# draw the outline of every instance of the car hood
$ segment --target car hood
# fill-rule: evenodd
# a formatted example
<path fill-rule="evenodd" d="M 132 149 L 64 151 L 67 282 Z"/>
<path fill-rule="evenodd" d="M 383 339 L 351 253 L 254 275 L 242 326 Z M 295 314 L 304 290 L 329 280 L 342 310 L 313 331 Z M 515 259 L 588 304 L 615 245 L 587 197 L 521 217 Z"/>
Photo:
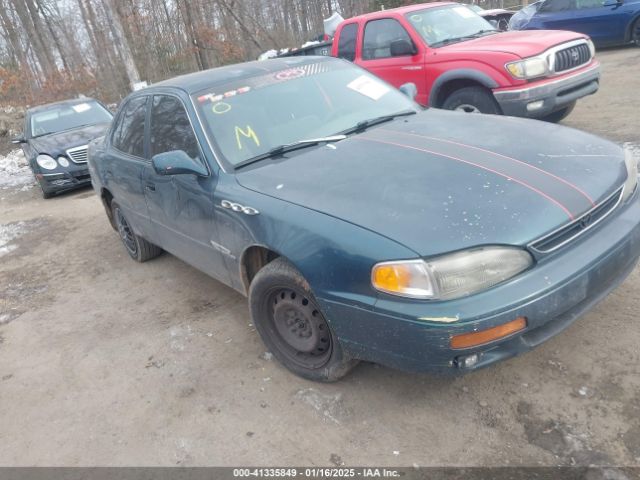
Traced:
<path fill-rule="evenodd" d="M 508 31 L 485 36 L 475 39 L 452 44 L 438 49 L 439 52 L 496 52 L 509 53 L 523 58 L 540 54 L 547 49 L 560 44 L 581 38 L 587 38 L 583 35 L 578 33 L 558 30 L 534 30 L 530 31 Z"/>
<path fill-rule="evenodd" d="M 393 239 L 423 256 L 491 244 L 525 245 L 581 216 L 615 192 L 626 180 L 623 150 L 616 145 L 579 131 L 542 122 L 506 117 L 475 115 L 431 109 L 408 119 L 394 121 L 329 146 L 297 152 L 288 158 L 259 163 L 250 170 L 238 172 L 237 181 L 246 188 L 333 216 Z"/>
<path fill-rule="evenodd" d="M 29 142 L 34 149 L 39 153 L 55 156 L 63 154 L 67 149 L 88 144 L 92 140 L 105 134 L 109 126 L 109 123 L 101 123 L 68 130 L 30 139 Z"/>

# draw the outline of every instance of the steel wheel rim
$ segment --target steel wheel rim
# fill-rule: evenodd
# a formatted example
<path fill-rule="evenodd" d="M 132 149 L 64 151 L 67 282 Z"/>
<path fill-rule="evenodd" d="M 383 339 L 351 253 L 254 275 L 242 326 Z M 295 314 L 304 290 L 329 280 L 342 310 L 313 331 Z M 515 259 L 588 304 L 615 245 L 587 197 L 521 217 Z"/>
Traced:
<path fill-rule="evenodd" d="M 461 111 L 467 113 L 481 113 L 481 112 L 476 106 L 468 104 L 462 104 L 455 108 L 455 111 Z"/>
<path fill-rule="evenodd" d="M 282 354 L 295 364 L 303 368 L 314 369 L 324 366 L 330 359 L 333 347 L 333 343 L 329 327 L 324 317 L 312 300 L 301 292 L 291 288 L 281 287 L 275 287 L 266 296 L 266 304 L 268 319 L 268 325 L 267 332 Z"/>
<path fill-rule="evenodd" d="M 116 208 L 116 216 L 118 231 L 123 242 L 128 251 L 133 255 L 137 255 L 137 245 L 134 234 L 129 225 L 126 219 L 119 208 Z"/>

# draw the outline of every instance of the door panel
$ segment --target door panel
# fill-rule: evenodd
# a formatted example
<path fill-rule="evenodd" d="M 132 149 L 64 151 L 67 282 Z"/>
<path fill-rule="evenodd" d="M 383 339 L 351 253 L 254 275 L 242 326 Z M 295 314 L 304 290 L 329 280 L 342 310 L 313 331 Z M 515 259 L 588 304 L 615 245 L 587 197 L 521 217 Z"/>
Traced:
<path fill-rule="evenodd" d="M 146 120 L 148 96 L 133 97 L 124 107 L 117 119 L 107 155 L 104 156 L 106 179 L 106 185 L 125 213 L 129 222 L 137 234 L 152 241 L 152 233 L 142 183 L 142 174 L 146 164 L 144 146 L 144 133 L 146 126 Z"/>
<path fill-rule="evenodd" d="M 405 28 L 398 20 L 390 18 L 368 21 L 364 28 L 364 33 L 362 41 L 361 53 L 356 63 L 398 88 L 405 83 L 414 83 L 418 90 L 418 101 L 424 105 L 426 101 L 426 77 L 424 59 L 424 55 L 420 48 L 419 43 L 413 40 Z M 411 43 L 414 47 L 417 53 L 413 55 L 392 56 L 391 43 L 399 40 Z"/>
<path fill-rule="evenodd" d="M 217 234 L 214 218 L 213 194 L 215 189 L 217 178 L 214 174 L 204 177 L 191 174 L 175 175 L 158 175 L 149 162 L 143 173 L 144 192 L 151 222 L 160 246 L 185 261 L 226 284 L 230 283 L 229 275 L 221 253 L 217 248 Z M 204 163 L 202 153 L 182 102 L 176 97 L 168 95 L 155 95 L 152 102 L 149 135 L 150 157 L 157 154 L 175 150 L 183 150 L 192 158 Z"/>

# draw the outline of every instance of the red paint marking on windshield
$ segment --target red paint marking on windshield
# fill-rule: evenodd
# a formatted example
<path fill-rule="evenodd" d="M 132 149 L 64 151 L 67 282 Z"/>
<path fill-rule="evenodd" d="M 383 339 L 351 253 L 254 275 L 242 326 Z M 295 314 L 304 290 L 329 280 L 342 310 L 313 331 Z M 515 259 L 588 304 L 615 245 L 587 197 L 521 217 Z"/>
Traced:
<path fill-rule="evenodd" d="M 416 134 L 407 132 L 403 132 L 385 129 L 386 132 L 408 135 L 431 140 L 452 144 L 480 151 L 510 160 L 526 166 L 549 176 L 563 183 L 577 191 L 582 195 L 590 202 L 592 206 L 596 206 L 596 205 L 592 198 L 584 191 L 574 184 L 545 170 L 512 157 L 501 154 L 497 152 L 466 144 L 450 140 Z"/>
<path fill-rule="evenodd" d="M 379 143 L 423 152 L 447 158 L 477 167 L 518 183 L 527 188 L 533 191 L 551 202 L 563 210 L 571 220 L 574 220 L 574 215 L 562 204 L 557 200 L 529 184 L 525 182 L 495 170 L 461 158 L 451 156 L 441 153 L 417 147 L 387 141 L 368 138 L 360 136 L 361 137 L 352 137 L 355 139 Z"/>

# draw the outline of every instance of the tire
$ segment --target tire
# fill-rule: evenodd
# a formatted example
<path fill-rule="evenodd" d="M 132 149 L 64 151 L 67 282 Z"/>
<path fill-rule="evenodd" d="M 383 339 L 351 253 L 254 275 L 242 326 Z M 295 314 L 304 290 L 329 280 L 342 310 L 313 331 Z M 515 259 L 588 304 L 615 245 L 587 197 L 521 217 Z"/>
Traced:
<path fill-rule="evenodd" d="M 638 18 L 634 23 L 631 29 L 631 40 L 636 46 L 640 47 L 640 18 Z"/>
<path fill-rule="evenodd" d="M 455 110 L 470 113 L 501 114 L 499 106 L 491 93 L 483 87 L 466 87 L 455 91 L 447 97 L 442 106 L 442 108 L 449 110 Z"/>
<path fill-rule="evenodd" d="M 253 322 L 268 350 L 288 369 L 299 376 L 313 381 L 328 382 L 336 381 L 346 375 L 358 362 L 345 354 L 319 307 L 307 282 L 297 270 L 289 262 L 282 258 L 277 258 L 261 269 L 252 281 L 249 291 L 249 303 Z"/>
<path fill-rule="evenodd" d="M 116 202 L 112 201 L 111 206 L 113 216 L 116 227 L 121 240 L 131 258 L 141 263 L 157 257 L 162 253 L 162 249 L 134 233 L 122 210 Z"/>
<path fill-rule="evenodd" d="M 573 110 L 575 108 L 576 102 L 574 102 L 562 109 L 552 113 L 544 117 L 540 118 L 541 120 L 553 123 L 558 123 L 569 115 Z"/>

